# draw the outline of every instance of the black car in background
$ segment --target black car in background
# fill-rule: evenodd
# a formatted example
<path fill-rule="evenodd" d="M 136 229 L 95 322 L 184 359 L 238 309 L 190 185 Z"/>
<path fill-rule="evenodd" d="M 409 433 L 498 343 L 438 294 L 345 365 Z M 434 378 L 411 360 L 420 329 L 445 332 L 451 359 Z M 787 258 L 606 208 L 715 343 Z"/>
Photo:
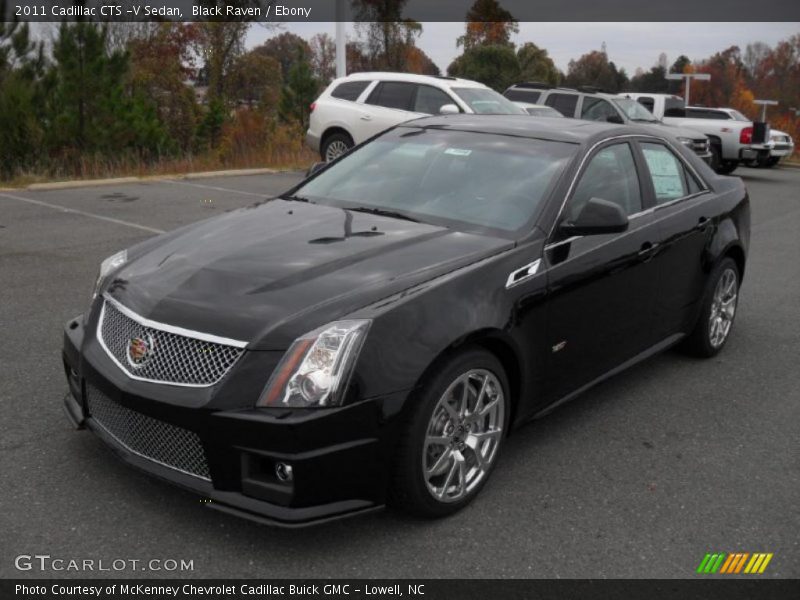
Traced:
<path fill-rule="evenodd" d="M 65 407 L 75 425 L 88 427 L 130 464 L 207 497 L 212 508 L 272 523 L 303 525 L 392 505 L 426 516 L 447 515 L 468 504 L 485 484 L 509 431 L 629 366 L 677 343 L 699 356 L 715 356 L 729 338 L 747 254 L 750 216 L 747 193 L 740 179 L 717 176 L 690 149 L 649 129 L 572 120 L 505 116 L 450 115 L 420 119 L 393 128 L 320 169 L 285 195 L 147 240 L 104 261 L 90 310 L 66 324 L 63 359 L 70 388 Z"/>

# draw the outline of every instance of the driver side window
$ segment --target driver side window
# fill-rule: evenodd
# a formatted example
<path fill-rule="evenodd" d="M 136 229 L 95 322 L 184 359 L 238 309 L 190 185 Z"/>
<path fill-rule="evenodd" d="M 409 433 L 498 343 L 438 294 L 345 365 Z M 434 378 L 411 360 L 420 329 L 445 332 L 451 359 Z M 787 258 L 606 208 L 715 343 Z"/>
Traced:
<path fill-rule="evenodd" d="M 591 198 L 597 198 L 618 204 L 628 216 L 642 211 L 642 196 L 632 151 L 629 143 L 618 143 L 602 149 L 593 156 L 584 170 L 568 204 L 564 215 L 566 220 L 574 221 Z"/>

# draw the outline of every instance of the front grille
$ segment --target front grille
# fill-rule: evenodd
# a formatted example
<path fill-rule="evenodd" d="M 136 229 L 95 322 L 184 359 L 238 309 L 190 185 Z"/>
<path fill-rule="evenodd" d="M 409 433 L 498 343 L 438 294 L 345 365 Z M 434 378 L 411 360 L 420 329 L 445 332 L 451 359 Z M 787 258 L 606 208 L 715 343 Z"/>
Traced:
<path fill-rule="evenodd" d="M 130 451 L 140 456 L 181 472 L 210 481 L 208 465 L 200 439 L 195 433 L 129 409 L 115 402 L 98 389 L 86 384 L 88 410 L 90 417 L 119 443 Z"/>
<path fill-rule="evenodd" d="M 189 386 L 209 386 L 215 384 L 226 374 L 243 352 L 243 348 L 182 335 L 142 323 L 125 313 L 108 299 L 104 299 L 99 328 L 99 338 L 107 352 L 124 371 L 132 378 L 155 382 Z"/>

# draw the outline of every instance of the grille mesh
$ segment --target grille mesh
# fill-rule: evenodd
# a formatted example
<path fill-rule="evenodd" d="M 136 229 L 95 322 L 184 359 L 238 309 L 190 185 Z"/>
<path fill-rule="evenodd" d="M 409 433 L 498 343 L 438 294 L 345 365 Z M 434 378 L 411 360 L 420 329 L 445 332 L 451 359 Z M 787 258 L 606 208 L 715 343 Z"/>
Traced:
<path fill-rule="evenodd" d="M 107 350 L 127 373 L 134 377 L 155 382 L 202 386 L 212 385 L 220 380 L 242 354 L 242 348 L 192 338 L 143 325 L 124 314 L 109 301 L 105 299 L 100 333 Z M 149 357 L 138 365 L 133 364 L 129 354 L 131 341 L 137 338 L 145 341 L 149 348 Z"/>
<path fill-rule="evenodd" d="M 198 436 L 193 432 L 159 420 L 129 409 L 115 402 L 99 390 L 87 384 L 87 399 L 89 414 L 98 424 L 129 450 L 141 456 L 182 472 L 205 479 L 210 480 L 209 470 L 204 450 Z"/>

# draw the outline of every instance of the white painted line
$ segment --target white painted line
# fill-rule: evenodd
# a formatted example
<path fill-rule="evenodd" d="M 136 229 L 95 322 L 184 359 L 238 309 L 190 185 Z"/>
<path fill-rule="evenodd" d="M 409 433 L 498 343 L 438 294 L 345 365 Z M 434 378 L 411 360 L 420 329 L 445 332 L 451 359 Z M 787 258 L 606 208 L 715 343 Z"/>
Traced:
<path fill-rule="evenodd" d="M 245 195 L 254 196 L 265 199 L 271 196 L 266 193 L 257 193 L 238 190 L 226 188 L 211 186 L 183 181 L 175 180 L 164 180 L 165 183 L 188 186 L 213 190 L 218 191 L 235 193 Z"/>
<path fill-rule="evenodd" d="M 62 212 L 80 215 L 86 217 L 104 221 L 137 229 L 157 234 L 164 233 L 164 230 L 154 228 L 114 218 L 65 207 L 38 200 L 16 196 L 4 193 L 0 193 L 0 197 L 54 209 Z"/>

